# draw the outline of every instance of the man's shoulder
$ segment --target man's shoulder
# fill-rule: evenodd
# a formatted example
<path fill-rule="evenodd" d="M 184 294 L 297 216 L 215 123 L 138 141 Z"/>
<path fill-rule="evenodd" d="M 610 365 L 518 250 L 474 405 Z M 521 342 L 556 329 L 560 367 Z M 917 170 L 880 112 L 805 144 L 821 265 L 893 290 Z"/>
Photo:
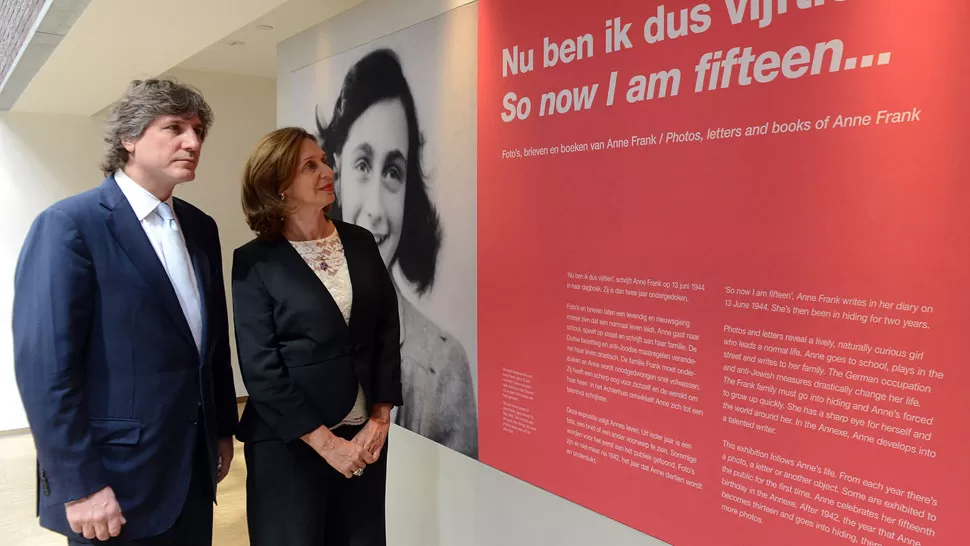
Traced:
<path fill-rule="evenodd" d="M 180 219 L 190 218 L 192 220 L 209 224 L 215 225 L 216 223 L 212 217 L 196 206 L 185 200 L 177 197 L 173 197 L 173 201 L 175 202 L 176 212 L 180 217 Z"/>
<path fill-rule="evenodd" d="M 32 221 L 24 245 L 24 249 L 38 245 L 65 244 L 71 241 L 85 240 L 98 232 L 105 224 L 99 188 L 93 188 L 86 191 L 62 198 L 38 212 Z"/>
<path fill-rule="evenodd" d="M 100 193 L 99 188 L 93 188 L 83 192 L 63 198 L 46 207 L 37 214 L 33 222 L 35 228 L 45 227 L 56 229 L 55 226 L 60 226 L 60 229 L 82 230 L 83 226 L 90 225 L 96 220 L 96 213 L 100 208 Z"/>
<path fill-rule="evenodd" d="M 96 207 L 100 206 L 100 187 L 96 187 L 86 191 L 63 198 L 48 206 L 41 214 L 65 214 L 73 219 L 77 220 L 89 214 Z"/>

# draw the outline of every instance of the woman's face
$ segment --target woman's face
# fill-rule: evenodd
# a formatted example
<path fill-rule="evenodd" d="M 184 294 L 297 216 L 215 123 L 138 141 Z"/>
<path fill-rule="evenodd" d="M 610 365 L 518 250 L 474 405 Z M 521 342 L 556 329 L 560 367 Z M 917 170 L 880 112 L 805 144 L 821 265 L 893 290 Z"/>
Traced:
<path fill-rule="evenodd" d="M 340 206 L 345 220 L 370 230 L 373 234 L 386 265 L 390 266 L 394 259 L 400 241 L 405 202 L 408 150 L 408 130 L 404 107 L 399 98 L 377 102 L 367 109 L 350 128 L 342 151 L 336 160 Z"/>
<path fill-rule="evenodd" d="M 317 143 L 310 139 L 303 139 L 298 156 L 298 162 L 293 181 L 284 193 L 284 201 L 288 204 L 297 208 L 308 207 L 321 209 L 333 203 L 334 199 L 334 181 L 333 172 L 325 162 L 326 155 Z"/>

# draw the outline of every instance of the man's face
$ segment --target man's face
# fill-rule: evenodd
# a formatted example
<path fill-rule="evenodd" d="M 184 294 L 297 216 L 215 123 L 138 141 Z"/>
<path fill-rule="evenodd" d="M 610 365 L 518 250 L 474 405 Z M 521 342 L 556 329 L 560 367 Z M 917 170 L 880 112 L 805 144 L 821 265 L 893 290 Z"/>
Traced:
<path fill-rule="evenodd" d="M 126 170 L 133 170 L 138 176 L 173 186 L 180 183 L 194 180 L 202 145 L 203 124 L 197 115 L 189 118 L 173 115 L 157 117 L 148 127 L 137 141 L 123 143 L 130 154 Z"/>

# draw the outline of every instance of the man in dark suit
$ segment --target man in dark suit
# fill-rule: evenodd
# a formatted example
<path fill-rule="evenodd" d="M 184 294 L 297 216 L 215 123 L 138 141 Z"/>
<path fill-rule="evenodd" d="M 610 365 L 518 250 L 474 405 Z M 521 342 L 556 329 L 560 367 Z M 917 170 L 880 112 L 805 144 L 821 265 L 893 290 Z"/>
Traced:
<path fill-rule="evenodd" d="M 36 218 L 26 238 L 16 269 L 13 320 L 16 377 L 36 446 L 38 462 L 38 510 L 41 526 L 67 536 L 69 544 L 93 543 L 191 546 L 211 544 L 213 503 L 217 484 L 228 472 L 233 452 L 232 438 L 238 422 L 230 358 L 227 315 L 218 230 L 213 218 L 172 195 L 177 184 L 194 180 L 203 141 L 212 122 L 212 111 L 195 89 L 167 80 L 135 81 L 113 107 L 107 125 L 108 150 L 101 167 L 107 177 L 99 187 L 53 204 Z"/>

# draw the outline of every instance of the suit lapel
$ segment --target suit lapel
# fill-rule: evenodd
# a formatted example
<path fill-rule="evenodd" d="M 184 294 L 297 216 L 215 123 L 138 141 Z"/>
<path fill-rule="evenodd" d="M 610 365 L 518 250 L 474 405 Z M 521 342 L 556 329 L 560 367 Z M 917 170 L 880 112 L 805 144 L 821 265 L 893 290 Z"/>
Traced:
<path fill-rule="evenodd" d="M 201 359 L 204 363 L 207 350 L 208 332 L 207 307 L 207 295 L 211 280 L 210 271 L 205 253 L 197 242 L 197 227 L 183 202 L 178 199 L 174 199 L 175 210 L 190 257 L 196 277 L 202 322 L 202 352 Z"/>
<path fill-rule="evenodd" d="M 346 224 L 338 221 L 333 221 L 340 237 L 344 252 L 352 287 L 362 287 L 369 286 L 364 277 L 364 270 L 360 262 L 359 249 L 353 240 L 348 230 L 345 228 Z M 349 327 L 353 332 L 354 320 L 359 308 L 359 303 L 363 298 L 363 290 L 353 294 L 351 305 L 351 311 L 349 323 Z"/>
<path fill-rule="evenodd" d="M 195 343 L 191 331 L 185 318 L 173 287 L 148 237 L 113 177 L 109 177 L 102 185 L 102 206 L 108 209 L 107 225 L 113 236 L 150 288 L 152 293 L 170 316 L 179 331 L 194 347 Z"/>

